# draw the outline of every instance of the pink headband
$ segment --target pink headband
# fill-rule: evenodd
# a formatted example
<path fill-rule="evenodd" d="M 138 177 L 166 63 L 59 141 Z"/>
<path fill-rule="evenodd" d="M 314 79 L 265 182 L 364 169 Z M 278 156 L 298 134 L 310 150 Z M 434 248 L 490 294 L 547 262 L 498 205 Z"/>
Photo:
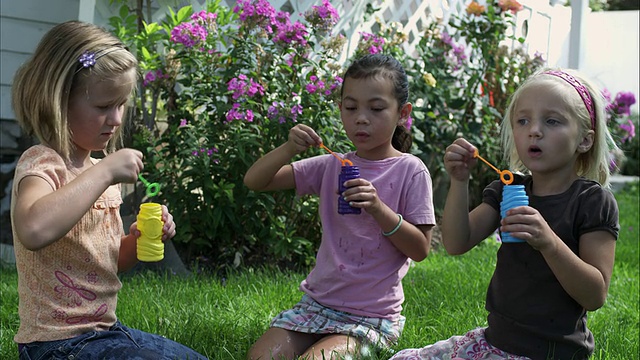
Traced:
<path fill-rule="evenodd" d="M 592 99 L 591 95 L 586 87 L 577 79 L 573 76 L 563 71 L 559 70 L 550 70 L 543 73 L 555 76 L 560 78 L 564 80 L 572 86 L 578 93 L 582 99 L 589 113 L 591 121 L 592 129 L 595 130 L 595 110 L 594 103 Z"/>

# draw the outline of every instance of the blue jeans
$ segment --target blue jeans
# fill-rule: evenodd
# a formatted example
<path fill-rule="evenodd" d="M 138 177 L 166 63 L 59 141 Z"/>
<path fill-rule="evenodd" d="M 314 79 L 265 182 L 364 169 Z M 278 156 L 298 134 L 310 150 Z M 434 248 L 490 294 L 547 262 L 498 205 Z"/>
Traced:
<path fill-rule="evenodd" d="M 137 359 L 144 360 L 148 359 L 159 360 L 189 359 L 206 360 L 207 358 L 193 350 L 181 344 L 161 336 L 126 327 L 117 321 L 108 331 L 94 331 L 69 339 L 44 342 L 36 342 L 20 345 L 20 360 L 68 359 L 85 360 L 83 359 L 110 360 L 123 359 L 132 360 Z"/>

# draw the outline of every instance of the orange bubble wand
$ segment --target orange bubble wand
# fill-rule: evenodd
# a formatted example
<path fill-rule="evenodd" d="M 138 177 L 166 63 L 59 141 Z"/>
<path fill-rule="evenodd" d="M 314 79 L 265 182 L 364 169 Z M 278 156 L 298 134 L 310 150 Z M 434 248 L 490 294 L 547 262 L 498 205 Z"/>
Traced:
<path fill-rule="evenodd" d="M 477 148 L 474 153 L 474 157 L 479 159 L 481 160 L 489 166 L 500 175 L 500 180 L 506 185 L 507 185 L 511 184 L 514 180 L 513 174 L 511 171 L 507 170 L 500 170 L 479 155 Z"/>
<path fill-rule="evenodd" d="M 342 166 L 346 166 L 348 164 L 349 166 L 353 166 L 353 164 L 350 160 L 341 158 L 340 156 L 332 151 L 328 148 L 322 143 L 321 142 L 319 146 L 326 150 L 327 151 L 335 157 L 341 162 Z"/>

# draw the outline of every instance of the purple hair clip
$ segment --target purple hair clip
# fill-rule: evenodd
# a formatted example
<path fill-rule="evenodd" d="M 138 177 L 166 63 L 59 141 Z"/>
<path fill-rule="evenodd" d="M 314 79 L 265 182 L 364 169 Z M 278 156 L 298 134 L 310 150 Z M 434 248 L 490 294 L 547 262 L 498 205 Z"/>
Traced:
<path fill-rule="evenodd" d="M 95 53 L 87 51 L 86 51 L 80 56 L 79 61 L 82 65 L 83 68 L 89 68 L 95 65 L 96 61 L 96 58 Z"/>
<path fill-rule="evenodd" d="M 81 64 L 76 71 L 76 74 L 82 70 L 87 68 L 91 68 L 95 65 L 97 60 L 106 55 L 112 52 L 120 50 L 127 50 L 123 47 L 117 46 L 115 47 L 109 48 L 95 52 L 85 50 L 82 54 L 78 59 L 79 63 Z"/>
<path fill-rule="evenodd" d="M 595 108 L 593 100 L 587 88 L 577 79 L 573 76 L 563 71 L 559 70 L 551 70 L 543 72 L 546 74 L 552 75 L 560 78 L 564 80 L 572 86 L 578 93 L 582 99 L 589 113 L 592 127 L 592 130 L 595 130 L 595 125 L 596 121 L 595 116 Z"/>

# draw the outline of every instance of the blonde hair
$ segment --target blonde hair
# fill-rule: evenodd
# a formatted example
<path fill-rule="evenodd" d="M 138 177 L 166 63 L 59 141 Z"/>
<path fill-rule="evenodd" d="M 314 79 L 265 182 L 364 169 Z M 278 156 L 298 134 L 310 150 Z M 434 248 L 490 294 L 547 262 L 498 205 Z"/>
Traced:
<path fill-rule="evenodd" d="M 593 145 L 588 151 L 579 155 L 576 161 L 575 170 L 578 175 L 598 182 L 603 186 L 608 187 L 610 174 L 609 164 L 610 160 L 610 152 L 618 149 L 608 129 L 605 110 L 605 100 L 599 88 L 583 75 L 576 71 L 568 69 L 556 69 L 546 68 L 538 71 L 529 77 L 512 95 L 501 126 L 502 144 L 504 151 L 504 158 L 512 170 L 526 173 L 530 173 L 518 156 L 512 132 L 512 122 L 518 101 L 523 91 L 531 85 L 543 81 L 553 81 L 569 85 L 562 78 L 544 73 L 550 71 L 562 71 L 576 78 L 588 91 L 593 101 L 595 120 L 593 129 L 590 115 L 584 102 L 576 90 L 569 86 L 562 87 L 567 92 L 563 98 L 568 103 L 571 115 L 578 123 L 579 129 L 582 137 L 588 130 L 594 130 Z"/>
<path fill-rule="evenodd" d="M 135 75 L 131 85 L 132 96 L 137 78 L 137 61 L 134 55 L 128 51 L 119 39 L 106 30 L 93 24 L 77 21 L 69 21 L 57 25 L 44 35 L 30 60 L 21 66 L 16 73 L 12 87 L 12 104 L 16 117 L 24 132 L 30 136 L 36 136 L 40 142 L 52 148 L 68 161 L 73 147 L 72 135 L 69 129 L 67 116 L 70 95 L 76 91 L 86 91 L 90 77 L 96 77 L 100 79 L 110 79 L 130 71 Z M 122 140 L 122 130 L 124 126 L 120 126 L 107 146 L 106 151 L 113 152 Z M 95 54 L 95 65 L 86 67 L 79 61 L 82 54 Z"/>

